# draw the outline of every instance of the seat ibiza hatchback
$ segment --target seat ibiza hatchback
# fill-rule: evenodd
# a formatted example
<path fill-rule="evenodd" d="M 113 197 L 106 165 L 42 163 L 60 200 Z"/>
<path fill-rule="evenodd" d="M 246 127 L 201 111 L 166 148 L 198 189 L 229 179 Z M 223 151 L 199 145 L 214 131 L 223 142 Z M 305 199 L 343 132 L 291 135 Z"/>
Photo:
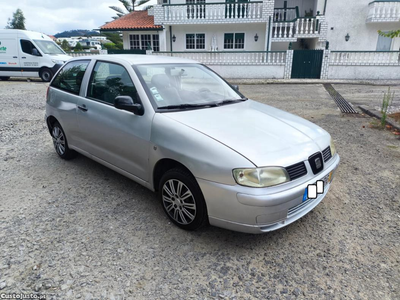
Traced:
<path fill-rule="evenodd" d="M 194 230 L 208 223 L 215 226 L 248 233 L 262 233 L 278 229 L 291 223 L 305 215 L 321 202 L 327 193 L 340 159 L 336 152 L 330 136 L 325 130 L 301 118 L 269 106 L 245 98 L 238 90 L 205 66 L 190 60 L 169 57 L 136 55 L 105 55 L 75 58 L 69 61 L 62 67 L 53 79 L 47 92 L 46 120 L 57 154 L 64 159 L 70 159 L 78 152 L 124 175 L 157 193 L 164 211 L 174 224 L 185 229 Z"/>

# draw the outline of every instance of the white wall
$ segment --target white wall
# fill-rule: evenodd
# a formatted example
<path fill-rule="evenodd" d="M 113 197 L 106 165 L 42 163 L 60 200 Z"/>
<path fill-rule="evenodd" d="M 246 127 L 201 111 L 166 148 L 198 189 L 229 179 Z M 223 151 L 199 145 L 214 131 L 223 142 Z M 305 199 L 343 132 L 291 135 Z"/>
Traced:
<path fill-rule="evenodd" d="M 265 24 L 260 23 L 260 24 L 217 24 L 211 25 L 172 25 L 172 34 L 176 36 L 176 42 L 173 42 L 173 51 L 196 51 L 195 49 L 186 50 L 186 33 L 205 33 L 205 50 L 196 50 L 199 51 L 210 51 L 211 47 L 211 41 L 214 34 L 217 37 L 218 51 L 225 51 L 223 43 L 224 43 L 224 33 L 245 33 L 245 49 L 228 49 L 227 51 L 265 51 Z M 254 37 L 257 34 L 259 38 L 257 42 L 255 42 Z M 168 43 L 167 48 L 170 52 L 170 46 Z"/>
<path fill-rule="evenodd" d="M 284 79 L 284 72 L 285 66 L 224 66 L 210 65 L 209 67 L 219 74 L 221 76 L 227 79 Z"/>
<path fill-rule="evenodd" d="M 330 43 L 330 50 L 355 51 L 370 50 L 375 51 L 377 46 L 378 36 L 377 30 L 392 30 L 399 29 L 399 23 L 385 23 L 369 24 L 366 22 L 369 11 L 369 4 L 372 0 L 329 0 L 327 3 L 326 18 L 328 25 L 328 34 L 327 39 Z M 392 41 L 392 50 L 398 50 L 400 47 L 400 37 Z M 348 32 L 350 36 L 350 40 L 346 43 L 345 38 Z M 333 31 L 330 27 L 334 27 Z"/>
<path fill-rule="evenodd" d="M 376 79 L 385 80 L 398 80 L 400 77 L 400 66 L 333 66 L 329 66 L 328 79 L 338 79 L 361 80 L 372 80 Z"/>

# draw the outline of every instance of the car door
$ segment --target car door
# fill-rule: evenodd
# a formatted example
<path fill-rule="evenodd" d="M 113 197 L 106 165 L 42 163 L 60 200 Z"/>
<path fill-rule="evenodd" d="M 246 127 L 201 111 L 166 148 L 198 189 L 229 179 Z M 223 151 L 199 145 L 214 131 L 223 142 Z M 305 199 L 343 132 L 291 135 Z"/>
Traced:
<path fill-rule="evenodd" d="M 136 102 L 141 102 L 130 74 L 124 66 L 114 63 L 106 61 L 97 61 L 94 66 L 88 82 L 86 97 L 81 97 L 77 107 L 78 107 L 77 113 L 79 130 L 79 146 L 83 150 L 100 159 L 136 176 L 143 180 L 148 181 L 148 163 L 149 145 L 151 129 L 151 118 L 149 114 L 139 115 L 123 110 L 118 109 L 114 107 L 114 101 L 117 96 L 130 96 Z"/>
<path fill-rule="evenodd" d="M 40 65 L 41 55 L 39 51 L 33 44 L 31 41 L 24 39 L 20 39 L 20 58 L 21 74 L 26 77 L 33 76 L 37 77 L 39 73 Z M 38 54 L 39 55 L 33 55 L 33 52 L 35 48 Z"/>
<path fill-rule="evenodd" d="M 20 63 L 18 56 L 19 55 L 18 50 L 17 43 L 17 39 L 14 37 L 9 37 L 5 36 L 0 38 L 0 76 L 21 76 Z"/>
<path fill-rule="evenodd" d="M 85 73 L 89 65 L 90 61 L 89 59 L 81 59 L 72 61 L 66 63 L 57 74 L 50 84 L 49 95 L 50 107 L 54 108 L 52 115 L 59 121 L 65 132 L 68 139 L 69 146 L 72 148 L 76 145 L 76 139 L 79 129 L 77 123 L 76 111 L 77 109 L 77 104 L 80 98 L 82 83 Z"/>

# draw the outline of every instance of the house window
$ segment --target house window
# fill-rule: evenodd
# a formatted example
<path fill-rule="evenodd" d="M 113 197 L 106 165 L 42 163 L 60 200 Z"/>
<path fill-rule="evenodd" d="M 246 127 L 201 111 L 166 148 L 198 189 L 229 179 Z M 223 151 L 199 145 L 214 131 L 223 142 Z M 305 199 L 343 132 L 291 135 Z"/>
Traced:
<path fill-rule="evenodd" d="M 186 49 L 205 49 L 205 34 L 186 34 Z"/>
<path fill-rule="evenodd" d="M 140 36 L 138 35 L 130 35 L 130 49 L 140 49 Z"/>
<path fill-rule="evenodd" d="M 157 51 L 160 51 L 159 42 L 159 35 L 157 34 L 152 34 L 154 35 L 148 34 L 141 34 L 143 35 L 135 34 L 131 34 L 129 37 L 130 45 L 130 49 L 134 50 L 135 49 L 148 50 L 149 46 L 153 51 L 159 52 Z"/>
<path fill-rule="evenodd" d="M 145 34 L 147 35 L 141 35 L 141 49 L 145 49 L 144 50 L 150 49 L 151 45 L 151 35 L 149 34 Z"/>
<path fill-rule="evenodd" d="M 152 36 L 153 40 L 153 51 L 157 52 L 160 51 L 159 40 L 159 35 L 157 34 Z"/>
<path fill-rule="evenodd" d="M 244 38 L 245 34 L 243 33 L 226 33 L 224 36 L 224 49 L 244 49 Z"/>
<path fill-rule="evenodd" d="M 390 51 L 391 49 L 392 39 L 390 37 L 386 37 L 382 36 L 379 35 L 377 45 L 377 51 Z"/>

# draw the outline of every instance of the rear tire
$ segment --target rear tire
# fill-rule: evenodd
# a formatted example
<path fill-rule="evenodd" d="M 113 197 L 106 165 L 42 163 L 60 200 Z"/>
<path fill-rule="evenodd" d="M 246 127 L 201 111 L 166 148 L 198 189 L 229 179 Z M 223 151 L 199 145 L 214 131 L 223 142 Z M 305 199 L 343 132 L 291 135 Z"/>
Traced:
<path fill-rule="evenodd" d="M 54 74 L 53 73 L 50 69 L 46 68 L 42 68 L 44 69 L 40 70 L 39 75 L 42 80 L 42 81 L 47 82 L 51 81 L 51 78 L 52 80 Z"/>
<path fill-rule="evenodd" d="M 62 128 L 60 124 L 56 121 L 53 125 L 51 129 L 51 135 L 53 140 L 53 144 L 56 151 L 56 152 L 60 158 L 67 160 L 69 160 L 75 157 L 76 157 L 77 153 L 73 150 L 69 149 L 67 139 L 65 133 Z"/>
<path fill-rule="evenodd" d="M 167 171 L 161 178 L 159 186 L 159 198 L 165 212 L 172 222 L 179 227 L 186 230 L 196 230 L 202 227 L 208 223 L 207 209 L 204 197 L 198 184 L 194 177 L 187 171 L 179 168 L 178 168 Z"/>
<path fill-rule="evenodd" d="M 0 77 L 0 80 L 5 81 L 9 80 L 11 78 L 9 77 Z"/>

